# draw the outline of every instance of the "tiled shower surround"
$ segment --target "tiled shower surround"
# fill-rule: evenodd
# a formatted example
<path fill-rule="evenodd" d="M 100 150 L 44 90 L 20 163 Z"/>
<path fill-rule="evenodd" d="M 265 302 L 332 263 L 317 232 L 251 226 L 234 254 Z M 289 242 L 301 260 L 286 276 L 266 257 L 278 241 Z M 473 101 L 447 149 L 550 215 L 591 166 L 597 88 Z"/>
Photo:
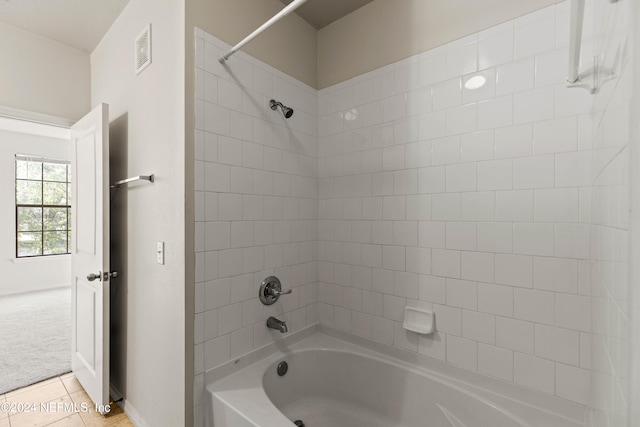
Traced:
<path fill-rule="evenodd" d="M 196 214 L 195 383 L 196 425 L 201 425 L 201 409 L 205 371 L 270 342 L 276 332 L 265 327 L 266 318 L 273 315 L 287 321 L 290 331 L 294 332 L 317 322 L 316 244 L 317 238 L 317 91 L 239 52 L 223 67 L 217 60 L 229 47 L 213 37 L 198 30 L 196 40 L 196 89 L 195 210 Z M 270 306 L 263 306 L 258 299 L 258 285 L 269 275 L 278 275 L 285 289 L 292 288 L 294 292 Z M 279 111 L 270 111 L 268 104 L 272 97 L 295 109 L 294 118 L 287 121 Z"/>
<path fill-rule="evenodd" d="M 196 247 L 196 426 L 200 422 L 204 372 L 274 339 L 263 323 L 270 314 L 281 314 L 294 331 L 316 322 L 365 338 L 429 356 L 460 367 L 586 405 L 592 400 L 602 406 L 599 419 L 608 419 L 625 400 L 624 379 L 611 381 L 626 365 L 618 339 L 626 314 L 611 293 L 629 286 L 619 273 L 627 264 L 624 215 L 611 216 L 611 206 L 624 207 L 627 174 L 601 173 L 606 168 L 625 171 L 625 152 L 608 162 L 627 141 L 608 143 L 613 126 L 603 126 L 602 116 L 608 117 L 610 91 L 599 95 L 601 113 L 593 114 L 594 98 L 586 90 L 566 87 L 569 14 L 567 1 L 316 92 L 312 89 L 241 52 L 233 57 L 226 69 L 216 60 L 229 46 L 200 31 L 197 36 Z M 436 314 L 436 334 L 425 337 L 402 329 L 404 306 L 432 308 Z M 256 295 L 260 281 L 273 272 L 295 293 L 283 298 L 275 310 L 261 306 Z M 268 100 L 273 97 L 296 110 L 291 120 L 269 109 Z M 477 75 L 487 79 L 481 89 L 466 89 L 466 83 Z M 591 381 L 604 391 L 591 397 Z M 611 306 L 620 308 L 619 318 L 611 319 Z M 624 93 L 630 81 L 614 86 Z M 592 264 L 596 291 L 592 298 Z M 592 323 L 603 329 L 592 335 Z"/>
<path fill-rule="evenodd" d="M 591 311 L 589 281 L 589 256 L 591 197 L 591 98 L 586 90 L 565 88 L 568 57 L 568 4 L 563 3 L 506 23 L 319 92 L 319 224 L 318 229 L 319 319 L 323 323 L 358 335 L 446 361 L 457 366 L 584 404 L 588 403 L 590 378 Z M 434 308 L 437 333 L 427 337 L 402 329 L 405 305 Z M 474 90 L 464 88 L 471 77 L 486 77 L 485 86 Z"/>

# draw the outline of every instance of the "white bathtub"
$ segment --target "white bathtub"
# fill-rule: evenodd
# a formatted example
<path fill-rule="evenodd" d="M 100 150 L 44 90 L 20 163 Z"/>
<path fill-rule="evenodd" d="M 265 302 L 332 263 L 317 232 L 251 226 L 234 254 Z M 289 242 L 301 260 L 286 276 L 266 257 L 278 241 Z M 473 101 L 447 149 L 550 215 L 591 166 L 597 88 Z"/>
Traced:
<path fill-rule="evenodd" d="M 580 427 L 583 407 L 449 367 L 447 376 L 323 334 L 318 333 L 293 345 L 280 346 L 278 351 L 244 368 L 207 384 L 206 406 L 207 427 L 294 427 L 293 420 L 302 420 L 306 427 Z M 286 361 L 289 369 L 285 376 L 279 376 L 275 370 L 281 361 Z M 233 370 L 232 366 L 225 366 L 225 371 Z"/>

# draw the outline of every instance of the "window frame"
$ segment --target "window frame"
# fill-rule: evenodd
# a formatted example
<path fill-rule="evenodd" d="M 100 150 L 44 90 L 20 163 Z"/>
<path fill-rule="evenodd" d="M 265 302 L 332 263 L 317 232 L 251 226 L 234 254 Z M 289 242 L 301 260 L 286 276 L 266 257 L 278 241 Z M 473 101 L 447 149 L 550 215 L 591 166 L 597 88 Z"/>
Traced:
<path fill-rule="evenodd" d="M 30 259 L 46 257 L 70 255 L 71 246 L 70 236 L 71 226 L 69 220 L 71 213 L 70 190 L 71 180 L 70 161 L 25 155 L 16 154 L 14 164 L 14 181 L 15 189 L 14 193 L 15 213 L 15 259 Z M 37 182 L 41 184 L 40 193 L 41 204 L 32 204 L 18 203 L 18 181 Z M 39 231 L 20 231 L 19 212 L 20 208 L 37 208 L 41 209 L 41 219 L 40 223 L 41 227 Z M 19 255 L 19 233 L 27 233 L 40 234 L 41 240 L 40 254 L 32 255 Z M 64 183 L 66 186 L 66 205 L 57 205 L 45 204 L 44 189 L 46 183 Z M 67 237 L 66 240 L 66 252 L 45 254 L 45 232 L 65 232 Z M 45 230 L 45 209 L 66 209 L 66 228 L 59 230 Z M 37 163 L 41 163 L 41 169 L 40 179 L 18 178 L 18 161 L 23 161 Z M 66 166 L 66 181 L 52 181 L 44 179 L 44 164 L 61 164 Z"/>

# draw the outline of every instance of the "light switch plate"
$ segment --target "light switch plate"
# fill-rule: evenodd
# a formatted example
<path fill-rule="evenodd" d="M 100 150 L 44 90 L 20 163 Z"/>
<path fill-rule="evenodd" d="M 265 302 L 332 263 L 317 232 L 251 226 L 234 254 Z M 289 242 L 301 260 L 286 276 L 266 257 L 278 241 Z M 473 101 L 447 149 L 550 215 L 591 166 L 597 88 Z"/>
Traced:
<path fill-rule="evenodd" d="M 156 262 L 159 264 L 163 265 L 165 264 L 164 257 L 164 242 L 160 241 L 157 242 L 156 257 Z"/>

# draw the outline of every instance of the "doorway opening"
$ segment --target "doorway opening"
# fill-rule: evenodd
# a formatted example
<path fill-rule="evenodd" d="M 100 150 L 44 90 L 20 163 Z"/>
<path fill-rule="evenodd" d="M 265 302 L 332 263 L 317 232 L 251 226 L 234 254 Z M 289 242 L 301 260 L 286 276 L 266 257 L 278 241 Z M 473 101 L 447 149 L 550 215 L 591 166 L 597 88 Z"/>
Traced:
<path fill-rule="evenodd" d="M 3 201 L 0 206 L 0 274 L 4 278 L 0 283 L 0 342 L 4 343 L 0 349 L 0 395 L 8 392 L 71 371 L 71 304 L 69 238 L 70 181 L 68 164 L 70 160 L 69 139 L 69 123 L 61 119 L 47 118 L 52 124 L 41 124 L 42 117 L 18 118 L 6 117 L 0 115 L 0 197 Z"/>

